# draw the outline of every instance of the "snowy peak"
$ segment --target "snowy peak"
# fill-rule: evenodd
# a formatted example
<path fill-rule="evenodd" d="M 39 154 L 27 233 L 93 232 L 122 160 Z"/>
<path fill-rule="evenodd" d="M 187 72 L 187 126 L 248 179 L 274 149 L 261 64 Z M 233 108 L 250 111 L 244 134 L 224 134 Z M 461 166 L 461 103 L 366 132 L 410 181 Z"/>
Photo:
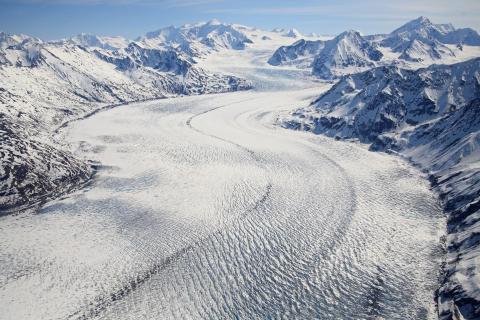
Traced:
<path fill-rule="evenodd" d="M 335 69 L 350 68 L 356 69 L 375 66 L 375 62 L 379 61 L 383 55 L 373 44 L 363 38 L 358 31 L 350 30 L 344 32 L 335 38 L 325 43 L 325 47 L 316 58 L 313 64 L 313 72 L 314 74 L 323 78 L 333 78 L 339 75 Z"/>
<path fill-rule="evenodd" d="M 22 34 L 9 34 L 4 32 L 0 32 L 0 49 L 5 49 L 11 46 L 14 46 L 31 44 L 36 43 L 34 44 L 39 44 L 43 43 L 40 39 L 26 35 Z"/>
<path fill-rule="evenodd" d="M 450 24 L 434 24 L 428 19 L 424 17 L 420 17 L 407 23 L 386 36 L 379 42 L 382 46 L 390 48 L 395 52 L 401 53 L 399 58 L 409 62 L 434 61 L 455 56 L 455 53 L 444 44 L 450 44 L 460 46 L 464 44 L 469 45 L 480 45 L 480 36 L 472 29 L 456 29 Z"/>
<path fill-rule="evenodd" d="M 212 26 L 217 26 L 222 24 L 219 20 L 215 19 L 213 19 L 209 21 L 205 24 Z"/>
<path fill-rule="evenodd" d="M 233 25 L 223 24 L 217 20 L 211 20 L 211 21 L 194 25 L 186 25 L 179 27 L 172 26 L 160 29 L 156 31 L 147 33 L 144 37 L 140 37 L 138 41 L 143 43 L 147 46 L 153 47 L 164 46 L 172 46 L 178 48 L 183 51 L 195 56 L 199 56 L 209 50 L 216 50 L 224 48 L 240 50 L 244 49 L 246 44 L 252 42 L 244 33 Z"/>
<path fill-rule="evenodd" d="M 409 41 L 416 39 L 421 40 L 436 40 L 442 43 L 449 44 L 457 44 L 480 45 L 480 37 L 476 31 L 469 28 L 461 29 L 457 29 L 451 24 L 434 24 L 428 19 L 424 17 L 420 17 L 407 23 L 389 34 L 383 42 L 384 46 L 391 47 L 399 46 L 402 42 Z"/>
<path fill-rule="evenodd" d="M 66 40 L 55 42 L 54 43 L 60 44 L 65 43 L 70 44 L 77 45 L 88 48 L 100 48 L 110 50 L 118 49 L 122 48 L 127 47 L 130 41 L 128 39 L 121 37 L 113 37 L 99 36 L 91 34 L 81 33 L 76 36 Z"/>
<path fill-rule="evenodd" d="M 425 40 L 415 39 L 411 41 L 403 48 L 402 53 L 399 58 L 407 61 L 416 62 L 421 62 L 427 59 L 432 60 L 439 60 L 446 57 L 454 57 L 455 55 L 453 51 L 447 47 L 436 40 Z"/>
<path fill-rule="evenodd" d="M 302 36 L 302 35 L 297 29 L 293 28 L 291 29 L 286 33 L 285 34 L 286 37 L 297 38 L 301 38 Z"/>
<path fill-rule="evenodd" d="M 418 18 L 408 22 L 402 26 L 391 32 L 391 35 L 399 34 L 407 32 L 409 33 L 416 32 L 428 31 L 429 30 L 435 28 L 435 27 L 431 21 L 427 18 L 423 16 L 421 16 Z"/>

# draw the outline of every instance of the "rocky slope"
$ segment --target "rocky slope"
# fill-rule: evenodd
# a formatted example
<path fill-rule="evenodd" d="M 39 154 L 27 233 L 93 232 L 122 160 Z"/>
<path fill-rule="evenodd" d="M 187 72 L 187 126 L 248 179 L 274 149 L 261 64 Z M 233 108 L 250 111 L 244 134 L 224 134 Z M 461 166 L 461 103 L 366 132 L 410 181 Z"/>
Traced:
<path fill-rule="evenodd" d="M 371 150 L 400 153 L 429 172 L 433 183 L 443 199 L 448 213 L 447 256 L 444 281 L 440 289 L 438 298 L 440 319 L 449 319 L 456 314 L 458 319 L 478 319 L 480 315 L 480 281 L 478 277 L 480 253 L 480 128 L 480 58 L 452 65 L 436 65 L 415 71 L 403 69 L 395 66 L 379 67 L 357 74 L 345 76 L 327 92 L 316 100 L 307 108 L 298 110 L 290 117 L 284 119 L 284 127 L 309 131 L 345 140 L 356 140 L 370 144 Z"/>
<path fill-rule="evenodd" d="M 52 132 L 67 121 L 80 117 L 105 106 L 135 101 L 183 95 L 213 93 L 250 89 L 251 83 L 237 77 L 212 73 L 196 66 L 193 57 L 175 47 L 163 44 L 157 47 L 147 46 L 141 42 L 132 42 L 127 45 L 119 38 L 110 38 L 82 35 L 71 39 L 46 43 L 30 36 L 0 33 L 0 133 L 2 137 L 0 144 L 2 163 L 0 170 L 0 212 L 8 212 L 40 201 L 52 195 L 64 193 L 74 185 L 84 183 L 93 172 L 90 168 L 54 143 L 51 138 Z M 204 37 L 199 40 L 188 39 L 192 46 L 211 45 L 206 39 L 216 39 L 220 29 L 228 28 L 221 25 L 205 25 L 203 29 L 211 30 L 212 34 L 204 30 Z M 230 39 L 224 32 L 221 36 Z"/>
<path fill-rule="evenodd" d="M 315 57 L 325 46 L 325 41 L 319 40 L 314 41 L 301 39 L 295 42 L 294 44 L 278 48 L 272 56 L 268 61 L 269 64 L 274 66 L 283 65 L 295 65 L 301 68 L 303 67 L 307 68 L 310 67 Z"/>

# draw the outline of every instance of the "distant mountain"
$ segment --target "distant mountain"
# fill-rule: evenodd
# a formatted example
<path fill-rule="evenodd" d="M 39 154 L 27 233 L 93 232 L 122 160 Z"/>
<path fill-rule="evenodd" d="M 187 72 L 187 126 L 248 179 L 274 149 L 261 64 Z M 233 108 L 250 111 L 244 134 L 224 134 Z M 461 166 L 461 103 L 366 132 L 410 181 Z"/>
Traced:
<path fill-rule="evenodd" d="M 464 45 L 471 46 L 480 46 L 480 37 L 477 32 L 472 29 L 456 29 L 452 24 L 434 24 L 428 19 L 423 16 L 409 22 L 388 34 L 363 36 L 354 31 L 347 31 L 339 35 L 335 39 L 323 42 L 296 42 L 289 46 L 284 46 L 277 49 L 269 60 L 269 64 L 276 66 L 283 65 L 294 65 L 300 68 L 308 68 L 312 63 L 312 74 L 324 79 L 333 79 L 345 74 L 359 72 L 374 67 L 394 64 L 413 69 L 450 59 L 454 61 L 459 61 L 458 56 Z"/>
<path fill-rule="evenodd" d="M 315 57 L 325 46 L 325 41 L 318 40 L 316 41 L 309 41 L 302 39 L 291 45 L 287 46 L 283 46 L 277 49 L 273 55 L 268 61 L 269 64 L 274 66 L 290 64 L 290 63 L 295 65 L 300 66 L 310 67 Z"/>
<path fill-rule="evenodd" d="M 480 35 L 474 30 L 470 28 L 464 28 L 462 29 L 457 29 L 449 32 L 441 36 L 440 39 L 441 42 L 447 44 L 462 44 L 474 46 L 480 46 Z"/>
<path fill-rule="evenodd" d="M 480 122 L 480 57 L 469 61 L 451 65 L 434 65 L 417 71 L 402 69 L 395 66 L 384 66 L 344 77 L 328 91 L 313 102 L 309 107 L 295 111 L 290 118 L 284 120 L 285 127 L 322 134 L 340 139 L 357 139 L 361 142 L 370 144 L 372 150 L 389 151 L 401 153 L 431 173 L 432 181 L 444 200 L 450 214 L 448 223 L 446 279 L 439 292 L 440 319 L 451 319 L 452 314 L 460 311 L 464 319 L 477 319 L 480 315 L 480 295 L 475 278 L 479 275 L 472 268 L 479 256 L 480 239 L 477 234 L 480 221 Z"/>
<path fill-rule="evenodd" d="M 297 38 L 301 38 L 302 36 L 302 34 L 296 29 L 293 28 L 291 29 L 283 35 L 287 36 L 285 37 Z"/>
<path fill-rule="evenodd" d="M 216 20 L 205 23 L 190 25 L 186 25 L 179 27 L 172 26 L 148 33 L 136 40 L 147 47 L 156 48 L 167 45 L 176 48 L 193 56 L 200 56 L 209 52 L 209 50 L 217 50 L 222 48 L 240 50 L 244 49 L 247 43 L 253 43 L 243 32 L 239 30 L 233 25 L 223 24 Z"/>
<path fill-rule="evenodd" d="M 82 33 L 78 35 L 69 39 L 51 42 L 53 43 L 60 44 L 65 43 L 77 45 L 89 48 L 99 48 L 113 50 L 127 47 L 130 42 L 128 39 L 121 37 L 112 37 L 100 36 L 89 34 Z"/>
<path fill-rule="evenodd" d="M 425 60 L 440 60 L 449 57 L 454 57 L 455 53 L 444 44 L 467 45 L 480 45 L 480 36 L 472 29 L 456 29 L 450 24 L 434 24 L 428 19 L 424 17 L 420 17 L 407 23 L 386 36 L 380 43 L 382 46 L 391 48 L 395 52 L 401 53 L 399 58 L 409 61 L 417 62 Z"/>
<path fill-rule="evenodd" d="M 399 45 L 403 42 L 407 42 L 413 40 L 422 40 L 426 39 L 435 40 L 445 44 L 457 44 L 474 45 L 472 46 L 480 45 L 480 35 L 474 30 L 469 28 L 461 29 L 456 29 L 452 24 L 434 24 L 427 18 L 422 16 L 407 23 L 389 34 L 383 41 L 383 45 L 389 47 L 394 47 Z"/>
<path fill-rule="evenodd" d="M 20 67 L 23 66 L 34 66 L 40 63 L 43 59 L 41 52 L 42 41 L 36 38 L 24 35 L 10 35 L 0 31 L 0 65 L 7 65 Z"/>
<path fill-rule="evenodd" d="M 376 62 L 382 58 L 382 54 L 377 48 L 375 44 L 366 40 L 356 31 L 349 30 L 343 33 L 331 40 L 325 41 L 320 40 L 314 41 L 309 41 L 302 39 L 289 46 L 283 46 L 276 50 L 272 56 L 268 61 L 268 63 L 275 66 L 282 65 L 294 65 L 300 68 L 312 68 L 313 74 L 321 78 L 328 79 L 332 79 L 341 75 L 345 72 L 357 72 L 376 65 Z"/>
<path fill-rule="evenodd" d="M 316 57 L 313 63 L 313 74 L 326 79 L 334 78 L 341 74 L 343 69 L 348 68 L 352 68 L 356 71 L 363 69 L 366 67 L 372 67 L 382 58 L 383 54 L 377 49 L 375 45 L 367 41 L 356 31 L 351 30 L 343 33 L 333 39 L 326 42 L 324 47 Z"/>

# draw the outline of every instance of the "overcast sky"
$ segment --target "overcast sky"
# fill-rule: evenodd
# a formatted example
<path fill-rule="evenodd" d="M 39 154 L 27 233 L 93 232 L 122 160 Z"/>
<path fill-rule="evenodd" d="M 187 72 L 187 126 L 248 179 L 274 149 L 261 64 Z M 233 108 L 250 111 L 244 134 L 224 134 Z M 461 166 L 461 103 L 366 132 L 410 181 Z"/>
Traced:
<path fill-rule="evenodd" d="M 365 34 L 389 32 L 407 21 L 422 15 L 428 17 L 435 23 L 452 23 L 457 27 L 470 27 L 480 30 L 480 0 L 308 0 L 301 1 L 281 0 L 149 0 L 0 0 L 0 31 L 11 33 L 24 33 L 48 40 L 67 37 L 83 32 L 105 35 L 120 35 L 133 38 L 161 27 L 209 20 L 215 18 L 228 23 L 236 23 L 268 29 L 277 27 L 288 28 L 294 27 L 305 33 L 337 34 L 347 29 L 355 29 Z"/>

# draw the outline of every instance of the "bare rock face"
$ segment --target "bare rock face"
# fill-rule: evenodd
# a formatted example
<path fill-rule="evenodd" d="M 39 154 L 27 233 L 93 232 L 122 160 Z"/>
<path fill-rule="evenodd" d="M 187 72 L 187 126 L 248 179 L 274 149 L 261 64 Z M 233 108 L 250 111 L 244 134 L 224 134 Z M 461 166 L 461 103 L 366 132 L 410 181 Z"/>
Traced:
<path fill-rule="evenodd" d="M 0 214 L 16 211 L 23 207 L 42 202 L 52 197 L 57 197 L 88 181 L 93 172 L 89 166 L 77 159 L 71 153 L 56 148 L 51 145 L 35 140 L 28 135 L 28 129 L 23 127 L 4 114 L 0 114 L 0 139 L 1 143 L 0 154 L 2 165 L 0 169 Z"/>

